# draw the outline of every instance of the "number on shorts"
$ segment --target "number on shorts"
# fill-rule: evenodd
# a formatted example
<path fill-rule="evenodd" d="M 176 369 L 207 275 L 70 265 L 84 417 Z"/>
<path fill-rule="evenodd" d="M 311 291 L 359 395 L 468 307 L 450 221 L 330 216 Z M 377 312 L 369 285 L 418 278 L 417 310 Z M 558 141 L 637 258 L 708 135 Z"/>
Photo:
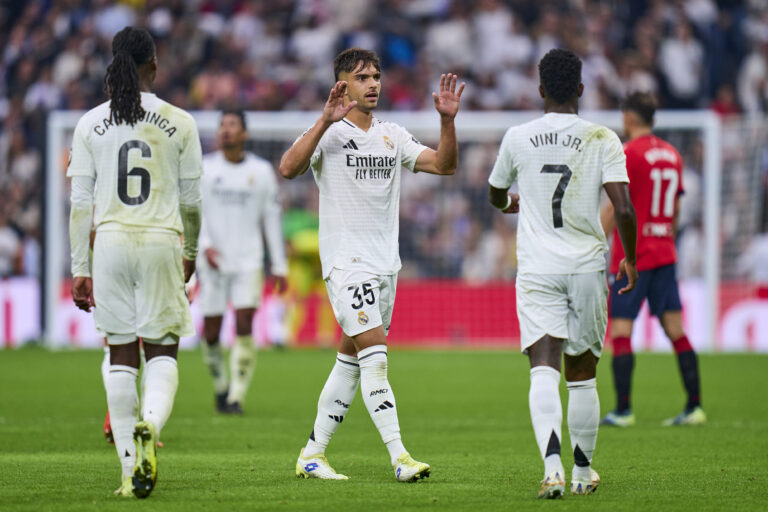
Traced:
<path fill-rule="evenodd" d="M 540 173 L 550 173 L 561 174 L 562 176 L 558 183 L 553 195 L 552 201 L 553 219 L 554 228 L 559 228 L 563 227 L 562 207 L 562 200 L 572 175 L 572 172 L 567 165 L 557 165 L 547 164 L 542 167 Z"/>
<path fill-rule="evenodd" d="M 140 149 L 142 158 L 151 158 L 151 150 L 149 146 L 146 142 L 139 140 L 131 140 L 124 143 L 119 150 L 118 165 L 118 174 L 117 191 L 119 199 L 125 204 L 131 206 L 143 204 L 148 198 L 150 193 L 150 184 L 151 178 L 148 170 L 137 166 L 128 171 L 128 158 L 129 152 L 133 149 Z M 132 176 L 140 178 L 140 192 L 138 196 L 130 196 L 128 193 L 128 176 Z"/>
<path fill-rule="evenodd" d="M 362 283 L 362 295 L 360 292 L 360 286 L 349 286 L 347 291 L 352 291 L 353 299 L 356 301 L 351 304 L 351 306 L 355 310 L 363 308 L 364 302 L 372 306 L 375 302 L 375 297 L 371 283 Z"/>

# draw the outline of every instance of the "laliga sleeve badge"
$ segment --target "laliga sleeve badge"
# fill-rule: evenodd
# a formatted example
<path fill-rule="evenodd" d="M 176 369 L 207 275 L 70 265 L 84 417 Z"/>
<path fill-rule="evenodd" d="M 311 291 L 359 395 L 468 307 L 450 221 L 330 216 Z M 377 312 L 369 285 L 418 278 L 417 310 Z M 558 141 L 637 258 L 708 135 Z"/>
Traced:
<path fill-rule="evenodd" d="M 366 325 L 369 321 L 369 319 L 365 312 L 361 311 L 359 312 L 358 313 L 358 322 L 362 325 Z"/>

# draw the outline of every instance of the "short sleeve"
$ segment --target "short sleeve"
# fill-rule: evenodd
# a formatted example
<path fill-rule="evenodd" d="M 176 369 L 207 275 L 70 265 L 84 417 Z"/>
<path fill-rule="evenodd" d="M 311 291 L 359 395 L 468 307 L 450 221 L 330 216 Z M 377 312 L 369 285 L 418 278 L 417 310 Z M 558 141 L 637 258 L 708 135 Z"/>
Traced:
<path fill-rule="evenodd" d="M 201 177 L 203 173 L 202 160 L 202 150 L 197 128 L 193 118 L 190 117 L 188 121 L 190 125 L 180 153 L 179 166 L 179 175 L 180 179 L 197 179 Z"/>
<path fill-rule="evenodd" d="M 73 135 L 72 146 L 70 152 L 67 173 L 67 177 L 80 176 L 84 176 L 96 178 L 95 166 L 88 139 L 83 132 L 85 129 L 83 125 L 84 122 L 82 118 L 76 126 Z"/>
<path fill-rule="evenodd" d="M 413 135 L 404 128 L 398 126 L 399 147 L 401 148 L 401 165 L 413 172 L 417 160 L 420 154 L 428 147 L 419 142 Z"/>
<path fill-rule="evenodd" d="M 495 188 L 504 190 L 510 188 L 517 178 L 517 174 L 518 170 L 514 161 L 512 148 L 513 130 L 510 128 L 506 133 L 502 140 L 497 158 L 488 181 L 491 186 Z"/>
<path fill-rule="evenodd" d="M 677 161 L 678 182 L 678 189 L 676 193 L 677 196 L 683 195 L 685 192 L 683 180 L 684 181 L 683 163 L 681 155 L 676 151 Z"/>
<path fill-rule="evenodd" d="M 605 130 L 610 134 L 605 139 L 604 145 L 602 149 L 602 184 L 613 182 L 621 182 L 628 183 L 629 181 L 627 170 L 627 159 L 622 145 L 619 138 L 616 133 L 606 128 Z"/>
<path fill-rule="evenodd" d="M 317 145 L 311 157 L 310 162 L 310 168 L 315 172 L 319 172 L 322 162 L 322 151 L 325 138 L 325 135 L 323 135 Z M 303 132 L 300 136 L 296 138 L 293 144 L 295 144 L 310 131 L 311 127 Z"/>

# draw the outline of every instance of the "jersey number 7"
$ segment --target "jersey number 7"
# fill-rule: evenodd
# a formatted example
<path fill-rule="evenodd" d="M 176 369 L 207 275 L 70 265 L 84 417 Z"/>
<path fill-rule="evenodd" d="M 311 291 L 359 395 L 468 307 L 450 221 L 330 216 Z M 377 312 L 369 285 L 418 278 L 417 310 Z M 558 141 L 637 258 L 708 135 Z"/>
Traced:
<path fill-rule="evenodd" d="M 125 204 L 131 206 L 143 204 L 148 199 L 150 192 L 150 186 L 151 178 L 148 170 L 137 166 L 128 171 L 128 158 L 129 152 L 133 149 L 140 149 L 142 158 L 151 158 L 151 149 L 146 142 L 139 140 L 131 140 L 126 142 L 120 147 L 118 159 L 118 170 L 117 191 L 119 199 Z M 138 196 L 130 196 L 128 193 L 128 176 L 132 176 L 140 178 L 140 192 Z"/>
<path fill-rule="evenodd" d="M 567 165 L 557 165 L 547 164 L 542 167 L 540 173 L 553 173 L 562 175 L 554 192 L 552 200 L 553 222 L 555 228 L 559 228 L 563 227 L 562 207 L 562 200 L 572 175 L 572 172 Z"/>

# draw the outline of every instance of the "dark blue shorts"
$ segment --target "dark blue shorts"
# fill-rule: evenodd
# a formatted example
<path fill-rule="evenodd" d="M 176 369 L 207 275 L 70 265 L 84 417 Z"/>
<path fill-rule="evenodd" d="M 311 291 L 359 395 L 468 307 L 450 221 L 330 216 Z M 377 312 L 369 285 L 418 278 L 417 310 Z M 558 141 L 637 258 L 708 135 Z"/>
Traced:
<path fill-rule="evenodd" d="M 618 318 L 635 319 L 639 312 L 644 299 L 648 299 L 651 314 L 659 318 L 667 311 L 682 311 L 676 276 L 676 269 L 674 263 L 653 269 L 639 272 L 639 277 L 635 287 L 631 292 L 621 295 L 617 292 L 627 284 L 626 276 L 619 281 L 615 281 L 611 286 L 610 299 L 610 318 Z"/>

